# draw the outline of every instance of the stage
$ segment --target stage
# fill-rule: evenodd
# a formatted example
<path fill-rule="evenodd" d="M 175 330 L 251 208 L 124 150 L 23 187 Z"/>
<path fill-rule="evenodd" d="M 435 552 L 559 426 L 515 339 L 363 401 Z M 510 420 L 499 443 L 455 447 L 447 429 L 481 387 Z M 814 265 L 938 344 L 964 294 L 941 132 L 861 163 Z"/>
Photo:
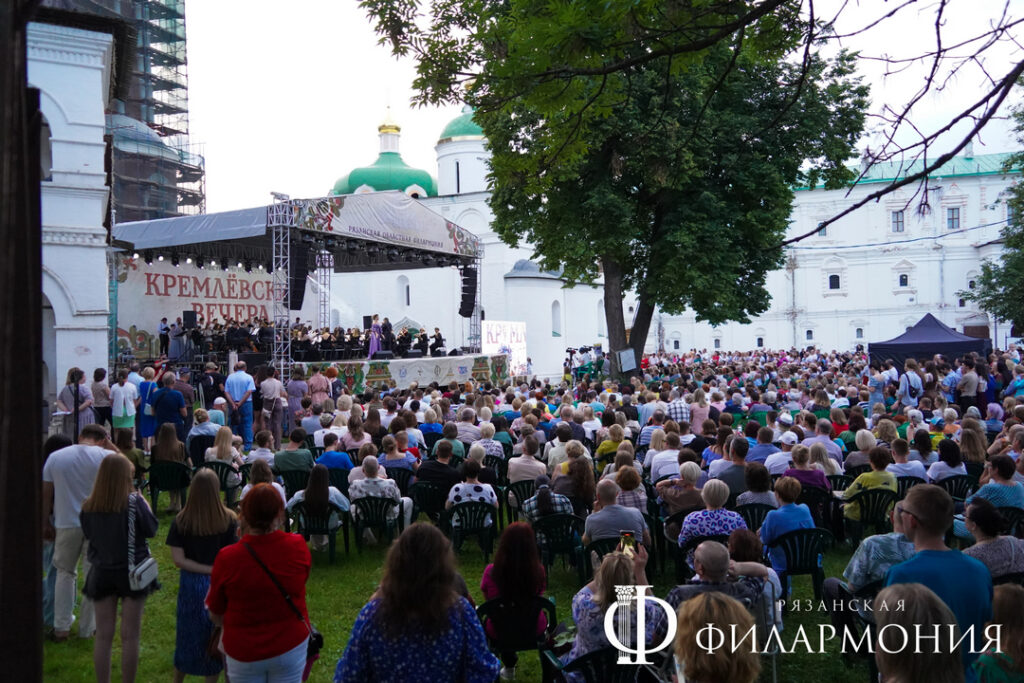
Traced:
<path fill-rule="evenodd" d="M 341 380 L 355 393 L 360 393 L 367 389 L 378 389 L 383 385 L 393 388 L 405 389 L 415 383 L 422 388 L 434 382 L 443 387 L 454 381 L 461 384 L 467 381 L 474 380 L 480 383 L 489 382 L 496 386 L 510 379 L 508 357 L 504 354 L 429 357 L 410 359 L 376 360 L 360 360 L 302 364 L 295 365 L 318 365 L 323 368 L 330 366 L 337 368 Z"/>

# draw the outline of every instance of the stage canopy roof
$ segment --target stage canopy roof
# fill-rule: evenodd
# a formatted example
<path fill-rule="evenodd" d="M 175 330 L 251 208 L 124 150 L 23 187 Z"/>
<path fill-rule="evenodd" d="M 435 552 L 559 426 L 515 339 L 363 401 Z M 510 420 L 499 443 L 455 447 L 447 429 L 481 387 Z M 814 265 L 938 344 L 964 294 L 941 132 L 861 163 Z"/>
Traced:
<path fill-rule="evenodd" d="M 422 268 L 472 264 L 481 254 L 477 237 L 401 192 L 392 191 L 299 200 L 289 200 L 269 206 L 206 214 L 116 224 L 113 229 L 115 246 L 138 252 L 143 257 L 157 255 L 185 260 L 232 262 L 269 265 L 272 258 L 271 220 L 282 221 L 291 228 L 293 258 L 305 252 L 329 251 L 334 257 L 335 272 Z"/>
<path fill-rule="evenodd" d="M 903 334 L 887 341 L 869 343 L 868 350 L 871 359 L 881 361 L 891 359 L 901 367 L 908 357 L 926 361 L 937 353 L 952 358 L 974 351 L 986 357 L 992 348 L 990 340 L 971 337 L 960 333 L 949 327 L 929 313 Z"/>

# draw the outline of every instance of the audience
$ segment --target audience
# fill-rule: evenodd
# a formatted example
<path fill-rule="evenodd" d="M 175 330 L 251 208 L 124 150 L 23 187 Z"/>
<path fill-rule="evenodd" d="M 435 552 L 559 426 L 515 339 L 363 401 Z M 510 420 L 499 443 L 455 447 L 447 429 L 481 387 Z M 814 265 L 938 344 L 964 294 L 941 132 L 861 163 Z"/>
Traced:
<path fill-rule="evenodd" d="M 999 639 L 996 647 L 980 655 L 974 664 L 974 672 L 979 683 L 995 683 L 1024 680 L 1024 601 L 1024 587 L 1012 584 L 1007 584 L 994 587 L 991 624 L 1000 625 Z"/>
<path fill-rule="evenodd" d="M 801 493 L 801 484 L 797 479 L 784 476 L 776 482 L 774 494 L 778 502 L 778 508 L 768 512 L 758 533 L 762 542 L 767 546 L 771 546 L 783 535 L 798 529 L 813 529 L 815 525 L 808 505 L 795 503 Z M 772 568 L 781 575 L 786 569 L 785 554 L 781 548 L 771 548 L 770 555 Z"/>
<path fill-rule="evenodd" d="M 707 624 L 714 624 L 725 629 L 735 625 L 737 633 L 747 633 L 754 625 L 754 621 L 748 610 L 738 601 L 720 592 L 706 592 L 682 603 L 677 614 L 678 627 L 673 647 L 677 680 L 698 683 L 753 683 L 758 677 L 761 667 L 760 655 L 750 648 L 739 648 L 734 653 L 730 647 L 711 650 L 701 646 L 698 635 Z"/>
<path fill-rule="evenodd" d="M 941 597 L 921 583 L 903 583 L 891 585 L 881 591 L 875 601 L 873 610 L 876 626 L 875 660 L 882 680 L 894 683 L 961 683 L 966 679 L 962 662 L 968 660 L 969 641 L 951 648 L 959 639 L 963 626 Z M 919 649 L 914 640 L 914 633 L 934 634 L 937 626 L 943 637 L 927 640 L 927 646 Z M 909 642 L 903 638 L 906 634 L 910 636 Z"/>

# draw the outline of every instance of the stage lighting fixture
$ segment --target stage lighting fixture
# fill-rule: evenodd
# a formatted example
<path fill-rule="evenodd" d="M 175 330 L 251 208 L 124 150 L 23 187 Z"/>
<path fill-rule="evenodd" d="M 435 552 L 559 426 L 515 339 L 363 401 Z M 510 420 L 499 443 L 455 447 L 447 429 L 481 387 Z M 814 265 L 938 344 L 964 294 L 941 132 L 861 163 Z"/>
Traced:
<path fill-rule="evenodd" d="M 328 237 L 324 242 L 325 248 L 332 251 L 338 248 L 339 244 L 337 239 L 333 237 Z"/>
<path fill-rule="evenodd" d="M 198 269 L 204 269 L 204 259 L 201 257 L 197 257 L 196 261 L 196 265 Z"/>
<path fill-rule="evenodd" d="M 350 254 L 354 254 L 358 252 L 359 246 L 358 242 L 352 240 L 347 243 L 345 248 Z"/>
<path fill-rule="evenodd" d="M 424 266 L 429 267 L 433 267 L 435 264 L 433 257 L 428 257 L 423 258 L 423 262 Z"/>
<path fill-rule="evenodd" d="M 164 261 L 164 257 L 163 254 L 161 254 L 157 256 L 157 260 L 161 262 Z"/>
<path fill-rule="evenodd" d="M 211 267 L 216 267 L 217 265 L 217 264 L 216 260 L 211 260 L 210 263 Z"/>
<path fill-rule="evenodd" d="M 391 247 L 387 250 L 386 255 L 388 261 L 392 262 L 396 261 L 399 257 L 399 249 Z"/>
<path fill-rule="evenodd" d="M 144 261 L 147 265 L 151 265 L 153 262 L 153 253 L 150 251 L 146 251 L 144 257 Z"/>
<path fill-rule="evenodd" d="M 191 257 L 187 257 L 186 260 L 186 264 L 192 265 L 191 264 L 193 263 L 193 259 Z"/>
<path fill-rule="evenodd" d="M 246 273 L 251 273 L 252 271 L 252 265 L 251 261 L 246 261 L 244 265 L 244 269 Z"/>
<path fill-rule="evenodd" d="M 138 252 L 134 252 L 132 258 L 136 260 L 137 260 L 140 258 L 140 254 Z"/>
<path fill-rule="evenodd" d="M 236 263 L 236 268 L 241 269 L 243 268 L 243 263 L 240 261 Z"/>
<path fill-rule="evenodd" d="M 257 269 L 262 272 L 264 269 L 264 268 L 263 264 L 258 264 Z"/>
<path fill-rule="evenodd" d="M 271 262 L 267 264 L 266 269 L 267 273 L 272 273 L 274 268 L 273 267 L 273 263 Z"/>
<path fill-rule="evenodd" d="M 171 262 L 174 267 L 179 267 L 180 261 L 179 257 L 176 253 L 171 255 Z"/>
<path fill-rule="evenodd" d="M 220 267 L 222 271 L 227 271 L 229 267 L 227 262 L 222 262 Z"/>
<path fill-rule="evenodd" d="M 312 244 L 316 241 L 314 235 L 307 232 L 303 232 L 301 236 L 301 242 L 304 244 Z"/>

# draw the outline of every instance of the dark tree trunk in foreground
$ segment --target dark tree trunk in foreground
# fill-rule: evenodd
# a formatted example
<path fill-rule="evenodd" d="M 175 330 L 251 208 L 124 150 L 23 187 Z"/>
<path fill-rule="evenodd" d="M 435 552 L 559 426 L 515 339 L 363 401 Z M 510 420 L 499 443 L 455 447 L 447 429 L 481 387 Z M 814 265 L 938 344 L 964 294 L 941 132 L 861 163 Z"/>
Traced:
<path fill-rule="evenodd" d="M 39 140 L 40 122 L 38 91 L 27 89 L 26 24 L 37 2 L 20 0 L 0 3 L 0 227 L 4 248 L 0 250 L 0 449 L 0 610 L 7 626 L 0 630 L 0 658 L 4 663 L 3 680 L 33 682 L 42 680 L 41 503 L 42 366 L 41 351 L 41 253 Z"/>

